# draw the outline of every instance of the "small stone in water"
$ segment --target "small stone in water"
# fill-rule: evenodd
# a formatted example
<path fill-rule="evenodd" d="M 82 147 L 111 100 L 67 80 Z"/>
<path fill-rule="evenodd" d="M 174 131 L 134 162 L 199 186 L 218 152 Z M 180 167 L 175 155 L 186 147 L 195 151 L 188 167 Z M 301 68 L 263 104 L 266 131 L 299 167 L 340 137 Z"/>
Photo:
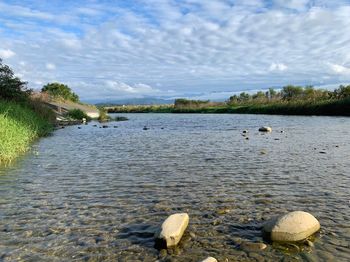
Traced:
<path fill-rule="evenodd" d="M 242 249 L 250 251 L 256 251 L 263 250 L 267 248 L 267 245 L 263 243 L 246 242 L 243 242 L 240 246 Z"/>
<path fill-rule="evenodd" d="M 215 258 L 211 257 L 207 257 L 207 258 L 201 261 L 202 262 L 217 262 L 217 260 Z"/>
<path fill-rule="evenodd" d="M 211 224 L 215 226 L 220 224 L 222 222 L 220 220 L 216 219 L 211 223 Z"/>
<path fill-rule="evenodd" d="M 231 210 L 227 208 L 222 208 L 220 209 L 219 209 L 215 212 L 219 215 L 223 215 L 229 213 Z"/>
<path fill-rule="evenodd" d="M 165 249 L 161 249 L 163 250 L 160 250 L 159 254 L 159 258 L 163 258 L 167 256 L 167 250 Z"/>

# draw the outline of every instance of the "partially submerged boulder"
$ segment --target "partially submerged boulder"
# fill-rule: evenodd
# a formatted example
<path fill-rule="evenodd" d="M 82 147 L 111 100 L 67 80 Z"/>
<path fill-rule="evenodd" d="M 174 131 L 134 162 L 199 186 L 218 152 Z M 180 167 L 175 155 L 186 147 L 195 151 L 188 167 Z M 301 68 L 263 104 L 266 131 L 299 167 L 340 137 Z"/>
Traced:
<path fill-rule="evenodd" d="M 159 234 L 156 234 L 156 246 L 166 248 L 172 247 L 177 245 L 180 241 L 189 223 L 189 215 L 186 213 L 177 213 L 179 214 L 174 214 L 168 217 L 163 223 Z"/>
<path fill-rule="evenodd" d="M 272 132 L 272 128 L 268 126 L 262 126 L 264 127 L 260 127 L 259 130 L 261 132 Z"/>
<path fill-rule="evenodd" d="M 294 242 L 298 241 L 303 240 L 315 233 L 320 229 L 320 224 L 318 220 L 314 216 L 309 213 L 301 211 L 294 211 L 278 217 L 273 218 L 264 225 L 263 230 L 265 234 L 269 239 L 273 241 L 288 242 Z"/>

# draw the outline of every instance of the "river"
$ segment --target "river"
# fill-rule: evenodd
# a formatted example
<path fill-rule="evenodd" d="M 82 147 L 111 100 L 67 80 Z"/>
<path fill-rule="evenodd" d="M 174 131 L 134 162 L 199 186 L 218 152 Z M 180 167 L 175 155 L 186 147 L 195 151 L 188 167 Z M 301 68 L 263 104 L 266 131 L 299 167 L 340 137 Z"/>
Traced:
<path fill-rule="evenodd" d="M 0 169 L 0 261 L 157 261 L 199 261 L 211 255 L 221 261 L 350 261 L 350 118 L 252 115 L 156 114 L 126 114 L 130 121 L 108 123 L 109 128 L 100 128 L 100 123 L 92 122 L 87 125 L 69 127 L 55 131 L 52 135 L 36 142 L 29 153 L 22 157 L 11 167 Z M 264 251 L 246 251 L 239 246 L 240 241 L 262 242 L 261 225 L 272 216 L 295 210 L 302 210 L 312 213 L 321 223 L 321 230 L 316 236 L 313 247 L 270 244 Z M 154 249 L 154 233 L 166 216 L 179 212 L 189 212 L 190 224 L 179 246 L 166 252 Z M 273 133 L 258 133 L 258 127 L 265 125 L 273 127 Z M 241 132 L 245 129 L 249 131 L 246 139 Z M 150 129 L 143 130 L 144 125 Z"/>

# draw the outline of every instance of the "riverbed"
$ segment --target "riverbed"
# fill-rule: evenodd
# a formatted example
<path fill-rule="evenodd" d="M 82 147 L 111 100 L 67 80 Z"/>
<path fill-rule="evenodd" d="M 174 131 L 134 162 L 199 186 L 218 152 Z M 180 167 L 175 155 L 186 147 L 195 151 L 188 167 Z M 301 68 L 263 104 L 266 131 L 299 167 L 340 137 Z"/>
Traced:
<path fill-rule="evenodd" d="M 222 261 L 350 261 L 350 118 L 336 117 L 307 117 L 295 116 L 183 114 L 125 114 L 129 121 L 107 123 L 108 129 L 95 121 L 87 125 L 66 127 L 35 143 L 29 153 L 22 157 L 11 167 L 0 169 L 0 260 L 13 261 L 199 261 L 210 255 Z M 321 231 L 315 236 L 314 247 L 277 245 L 266 242 L 262 237 L 261 228 L 264 221 L 276 215 L 295 210 L 302 210 L 312 213 L 321 223 Z M 154 249 L 154 233 L 167 215 L 186 211 L 190 217 L 190 224 L 179 246 L 167 251 Z M 241 241 L 268 243 L 267 249 L 260 251 L 243 250 L 240 245 Z M 273 130 L 270 134 L 258 132 L 258 128 L 263 125 L 271 126 Z M 246 137 L 241 133 L 247 129 Z"/>

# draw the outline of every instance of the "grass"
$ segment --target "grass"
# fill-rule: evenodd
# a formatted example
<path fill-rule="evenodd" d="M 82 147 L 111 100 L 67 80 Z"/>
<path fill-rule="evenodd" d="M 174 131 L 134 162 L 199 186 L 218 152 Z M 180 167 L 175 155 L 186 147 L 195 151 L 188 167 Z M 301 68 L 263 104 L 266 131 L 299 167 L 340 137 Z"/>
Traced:
<path fill-rule="evenodd" d="M 266 103 L 249 103 L 238 105 L 232 105 L 220 103 L 221 104 L 213 105 L 209 104 L 200 106 L 185 106 L 183 105 L 178 107 L 173 105 L 147 106 L 123 106 L 111 107 L 105 108 L 111 113 L 212 113 L 216 114 L 225 113 L 248 114 L 264 114 L 287 115 L 314 115 L 337 116 L 350 116 L 350 98 L 343 99 L 333 99 L 318 101 L 311 101 L 299 100 L 287 102 L 288 101 L 277 101 Z"/>
<path fill-rule="evenodd" d="M 0 100 L 0 165 L 6 165 L 12 162 L 14 159 L 28 150 L 32 142 L 39 137 L 48 135 L 53 130 L 53 126 L 51 123 L 53 116 L 47 108 L 45 109 L 36 102 L 34 101 L 23 104 L 8 101 Z"/>

